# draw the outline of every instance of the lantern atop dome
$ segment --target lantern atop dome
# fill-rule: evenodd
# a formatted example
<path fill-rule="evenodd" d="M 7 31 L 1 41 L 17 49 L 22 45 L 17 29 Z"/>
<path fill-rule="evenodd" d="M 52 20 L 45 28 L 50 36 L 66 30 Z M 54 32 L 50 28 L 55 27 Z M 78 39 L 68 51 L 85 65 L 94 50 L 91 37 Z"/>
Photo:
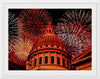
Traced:
<path fill-rule="evenodd" d="M 49 22 L 46 28 L 45 36 L 46 35 L 52 35 L 50 34 L 54 35 L 54 29 L 51 22 Z"/>

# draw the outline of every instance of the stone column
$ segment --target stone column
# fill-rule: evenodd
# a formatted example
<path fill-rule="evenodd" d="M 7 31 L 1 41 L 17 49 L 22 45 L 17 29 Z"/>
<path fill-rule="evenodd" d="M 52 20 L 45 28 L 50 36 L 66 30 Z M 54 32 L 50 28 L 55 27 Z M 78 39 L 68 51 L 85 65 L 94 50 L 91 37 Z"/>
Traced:
<path fill-rule="evenodd" d="M 48 62 L 48 64 L 51 64 L 51 55 L 49 50 Z"/>
<path fill-rule="evenodd" d="M 55 64 L 57 64 L 57 53 L 55 51 L 54 63 Z"/>
<path fill-rule="evenodd" d="M 65 58 L 65 67 L 67 67 L 67 58 Z"/>
<path fill-rule="evenodd" d="M 45 55 L 43 51 L 43 53 L 42 64 L 45 64 Z"/>

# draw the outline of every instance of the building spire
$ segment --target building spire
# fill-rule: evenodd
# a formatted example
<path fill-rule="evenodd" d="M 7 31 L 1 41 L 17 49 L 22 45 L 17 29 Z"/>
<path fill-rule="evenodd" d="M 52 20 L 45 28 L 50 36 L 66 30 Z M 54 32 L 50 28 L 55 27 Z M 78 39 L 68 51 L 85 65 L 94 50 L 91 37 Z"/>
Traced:
<path fill-rule="evenodd" d="M 46 34 L 54 34 L 54 29 L 51 22 L 49 22 L 46 28 Z"/>

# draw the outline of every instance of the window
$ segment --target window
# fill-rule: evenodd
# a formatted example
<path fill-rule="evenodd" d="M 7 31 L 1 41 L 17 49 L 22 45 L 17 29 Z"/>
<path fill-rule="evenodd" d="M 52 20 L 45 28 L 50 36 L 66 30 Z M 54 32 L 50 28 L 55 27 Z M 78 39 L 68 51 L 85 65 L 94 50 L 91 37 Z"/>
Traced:
<path fill-rule="evenodd" d="M 63 66 L 65 66 L 65 59 L 63 59 Z"/>
<path fill-rule="evenodd" d="M 48 63 L 48 57 L 46 55 L 45 59 L 45 63 Z"/>
<path fill-rule="evenodd" d="M 42 46 L 39 47 L 42 48 Z"/>
<path fill-rule="evenodd" d="M 58 48 L 59 48 L 58 44 L 57 47 Z"/>
<path fill-rule="evenodd" d="M 60 64 L 60 59 L 61 58 L 57 57 L 57 64 Z"/>
<path fill-rule="evenodd" d="M 53 45 L 50 46 L 53 47 Z"/>
<path fill-rule="evenodd" d="M 52 65 L 54 62 L 54 58 L 55 57 L 51 56 L 51 61 Z"/>
<path fill-rule="evenodd" d="M 51 32 L 51 30 L 48 31 Z"/>
<path fill-rule="evenodd" d="M 42 57 L 40 57 L 39 60 L 39 64 L 42 64 Z"/>
<path fill-rule="evenodd" d="M 45 46 L 48 47 L 48 45 Z"/>
<path fill-rule="evenodd" d="M 50 29 L 46 31 L 48 32 L 47 33 L 51 32 L 51 29 Z"/>
<path fill-rule="evenodd" d="M 34 66 L 36 66 L 37 60 L 36 58 L 35 61 Z"/>

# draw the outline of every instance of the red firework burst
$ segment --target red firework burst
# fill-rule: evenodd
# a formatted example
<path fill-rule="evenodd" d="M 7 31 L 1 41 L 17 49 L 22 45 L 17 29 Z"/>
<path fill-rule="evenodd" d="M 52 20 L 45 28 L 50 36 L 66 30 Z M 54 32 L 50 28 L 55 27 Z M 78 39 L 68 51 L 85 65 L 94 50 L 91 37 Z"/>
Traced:
<path fill-rule="evenodd" d="M 22 10 L 22 11 L 19 16 L 18 19 L 18 28 L 20 33 L 27 33 L 35 35 L 33 36 L 41 37 L 44 32 L 45 32 L 45 28 L 48 23 L 48 22 L 52 21 L 52 18 L 51 18 L 49 13 L 45 10 L 41 9 L 26 9 Z"/>

